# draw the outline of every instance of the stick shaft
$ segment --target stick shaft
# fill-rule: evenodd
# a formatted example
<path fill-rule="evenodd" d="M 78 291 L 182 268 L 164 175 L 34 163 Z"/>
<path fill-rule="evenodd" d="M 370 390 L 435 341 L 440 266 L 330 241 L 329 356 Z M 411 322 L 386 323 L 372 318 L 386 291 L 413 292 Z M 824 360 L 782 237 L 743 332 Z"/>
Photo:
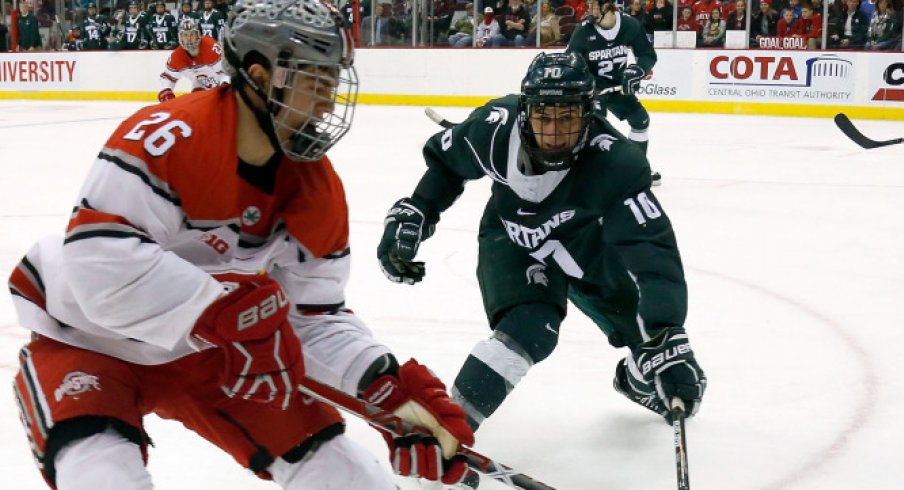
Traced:
<path fill-rule="evenodd" d="M 672 407 L 671 411 L 675 453 L 677 484 L 679 490 L 690 490 L 686 440 L 685 433 L 685 407 L 683 401 L 677 397 L 672 400 Z"/>
<path fill-rule="evenodd" d="M 363 419 L 376 428 L 398 435 L 416 432 L 430 432 L 426 429 L 417 427 L 382 409 L 310 378 L 306 377 L 298 387 L 299 391 L 337 408 Z M 459 452 L 465 456 L 469 467 L 474 470 L 513 488 L 527 490 L 555 490 L 554 488 L 516 471 L 509 467 L 499 463 L 467 447 L 461 446 Z"/>

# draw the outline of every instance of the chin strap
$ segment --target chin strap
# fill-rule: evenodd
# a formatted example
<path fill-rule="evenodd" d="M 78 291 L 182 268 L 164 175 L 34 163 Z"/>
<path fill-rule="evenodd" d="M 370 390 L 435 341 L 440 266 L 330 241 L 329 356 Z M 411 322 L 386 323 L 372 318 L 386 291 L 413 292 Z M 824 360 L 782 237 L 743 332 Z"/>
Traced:
<path fill-rule="evenodd" d="M 266 111 L 262 110 L 254 103 L 241 85 L 237 86 L 236 89 L 247 107 L 251 110 L 274 150 L 278 153 L 283 154 L 282 147 L 275 134 L 275 130 L 271 116 L 272 105 L 269 101 L 269 98 L 258 84 L 254 82 L 244 68 L 239 68 L 238 71 L 242 78 L 261 99 L 264 103 L 268 110 Z"/>

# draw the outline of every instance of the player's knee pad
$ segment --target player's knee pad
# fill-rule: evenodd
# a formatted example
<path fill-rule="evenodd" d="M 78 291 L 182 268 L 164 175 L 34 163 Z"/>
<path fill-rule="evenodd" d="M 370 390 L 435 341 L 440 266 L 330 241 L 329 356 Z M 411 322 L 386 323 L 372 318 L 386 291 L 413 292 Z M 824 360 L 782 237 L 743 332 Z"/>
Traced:
<path fill-rule="evenodd" d="M 558 333 L 563 314 L 559 308 L 551 304 L 545 303 L 531 303 L 516 306 L 505 313 L 495 327 L 494 336 L 504 344 L 512 351 L 526 354 L 528 361 L 532 364 L 538 363 L 548 357 L 555 349 L 558 339 Z"/>
<path fill-rule="evenodd" d="M 73 462 L 90 461 L 97 459 L 93 454 L 107 454 L 111 452 L 103 448 L 107 446 L 123 449 L 123 457 L 130 459 L 137 453 L 139 463 L 142 469 L 146 459 L 146 445 L 149 441 L 146 434 L 141 430 L 112 417 L 100 416 L 82 416 L 57 422 L 48 435 L 44 458 L 44 476 L 52 484 L 58 484 L 62 452 L 66 453 L 64 468 L 76 471 L 84 471 L 84 467 L 80 467 Z M 137 471 L 130 465 L 124 468 L 124 471 Z M 67 473 L 66 480 L 79 476 Z M 69 488 L 96 488 L 90 487 L 72 486 Z M 97 488 L 107 488 L 102 486 Z"/>
<path fill-rule="evenodd" d="M 277 458 L 268 470 L 277 484 L 283 489 L 294 490 L 321 488 L 395 490 L 396 486 L 388 472 L 371 453 L 345 435 L 338 435 L 323 443 L 296 462 L 289 462 L 282 458 Z"/>
<path fill-rule="evenodd" d="M 53 479 L 51 483 L 61 490 L 118 490 L 126 488 L 133 490 L 149 490 L 153 488 L 151 477 L 145 466 L 144 454 L 140 445 L 131 440 L 118 430 L 109 425 L 100 431 L 87 436 L 71 439 L 56 451 L 53 461 Z"/>
<path fill-rule="evenodd" d="M 649 128 L 650 120 L 648 113 L 641 105 L 638 109 L 630 113 L 626 118 L 629 125 L 633 132 L 645 132 Z"/>

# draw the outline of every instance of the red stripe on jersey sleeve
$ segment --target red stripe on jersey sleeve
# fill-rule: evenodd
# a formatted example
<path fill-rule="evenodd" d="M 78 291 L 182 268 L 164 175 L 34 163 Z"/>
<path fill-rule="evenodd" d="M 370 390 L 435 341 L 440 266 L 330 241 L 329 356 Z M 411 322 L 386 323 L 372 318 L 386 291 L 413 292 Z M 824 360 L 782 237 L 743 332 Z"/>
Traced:
<path fill-rule="evenodd" d="M 124 217 L 92 209 L 84 208 L 80 208 L 70 220 L 66 231 L 69 233 L 75 228 L 79 226 L 91 224 L 110 224 L 125 225 L 146 234 L 145 231 L 131 223 Z"/>
<path fill-rule="evenodd" d="M 10 277 L 9 284 L 10 289 L 21 295 L 26 299 L 37 305 L 42 309 L 46 309 L 46 300 L 44 294 L 37 285 L 32 282 L 23 270 L 24 266 L 20 263 L 13 271 Z"/>

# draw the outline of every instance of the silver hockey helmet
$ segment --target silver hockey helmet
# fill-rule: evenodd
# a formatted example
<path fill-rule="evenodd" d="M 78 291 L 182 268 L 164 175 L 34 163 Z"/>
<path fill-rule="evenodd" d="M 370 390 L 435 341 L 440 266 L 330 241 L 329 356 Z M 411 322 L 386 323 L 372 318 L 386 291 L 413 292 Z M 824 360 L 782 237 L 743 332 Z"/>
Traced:
<path fill-rule="evenodd" d="M 240 94 L 255 112 L 257 119 L 276 147 L 292 160 L 314 161 L 319 159 L 349 131 L 352 122 L 357 96 L 358 79 L 353 64 L 354 49 L 351 35 L 339 11 L 320 0 L 239 0 L 235 7 L 235 15 L 228 25 L 224 37 L 226 59 Z M 261 87 L 248 75 L 247 70 L 254 63 L 265 65 L 271 70 L 269 87 Z M 267 104 L 266 114 L 255 108 L 248 100 L 241 84 L 248 84 Z"/>
<path fill-rule="evenodd" d="M 179 44 L 187 51 L 194 56 L 198 51 L 200 43 L 200 34 L 197 21 L 191 17 L 185 16 L 180 20 L 178 28 L 178 34 Z"/>

